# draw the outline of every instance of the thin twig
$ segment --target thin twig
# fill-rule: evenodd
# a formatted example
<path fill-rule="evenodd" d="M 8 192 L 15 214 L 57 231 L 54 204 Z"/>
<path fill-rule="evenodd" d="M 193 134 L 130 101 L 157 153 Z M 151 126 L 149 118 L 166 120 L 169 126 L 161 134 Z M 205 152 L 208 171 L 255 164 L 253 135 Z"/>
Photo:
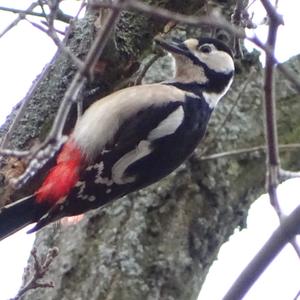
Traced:
<path fill-rule="evenodd" d="M 279 159 L 277 130 L 276 113 L 276 104 L 274 86 L 274 61 L 272 57 L 274 54 L 277 32 L 278 28 L 280 24 L 279 19 L 275 17 L 276 13 L 270 12 L 270 4 L 268 0 L 261 0 L 262 3 L 265 7 L 270 19 L 269 24 L 269 31 L 267 41 L 267 45 L 273 55 L 266 54 L 266 60 L 264 82 L 264 93 L 265 97 L 264 101 L 265 119 L 265 135 L 267 147 L 267 168 L 268 172 L 267 177 L 267 185 L 270 196 L 271 202 L 278 214 L 280 214 L 278 205 L 276 191 L 278 183 L 278 174 L 280 162 Z"/>
<path fill-rule="evenodd" d="M 42 12 L 43 13 L 34 12 L 33 10 L 38 4 L 36 3 L 34 3 L 30 5 L 30 7 L 33 6 L 32 8 L 24 10 L 7 7 L 0 6 L 0 11 L 4 11 L 14 13 L 16 13 L 23 17 L 27 15 L 38 17 L 45 17 L 44 13 Z M 73 17 L 64 13 L 60 10 L 58 10 L 56 14 L 55 19 L 60 21 L 62 22 L 69 23 L 73 18 Z"/>
<path fill-rule="evenodd" d="M 267 47 L 271 53 L 266 53 L 266 61 L 264 87 L 265 93 L 265 133 L 267 148 L 267 187 L 270 200 L 281 222 L 279 229 L 274 232 L 272 236 L 262 249 L 257 253 L 252 261 L 239 276 L 229 291 L 222 300 L 234 300 L 243 298 L 243 297 L 264 270 L 287 243 L 290 241 L 299 257 L 300 252 L 296 243 L 294 237 L 298 232 L 298 228 L 300 223 L 291 225 L 288 220 L 292 219 L 295 214 L 293 212 L 286 220 L 282 213 L 279 205 L 277 193 L 277 184 L 278 186 L 280 164 L 277 137 L 276 108 L 274 86 L 274 53 L 277 31 L 282 20 L 277 13 L 268 0 L 260 0 L 268 13 L 269 21 L 269 31 L 267 41 Z M 296 221 L 299 221 L 300 205 L 296 210 L 298 214 Z M 286 227 L 286 222 L 288 222 L 288 226 Z"/>
<path fill-rule="evenodd" d="M 242 272 L 226 294 L 223 298 L 223 300 L 238 300 L 242 299 L 251 287 L 268 266 L 272 261 L 289 241 L 293 239 L 299 233 L 300 223 L 300 206 L 298 206 L 289 216 L 282 220 L 280 225 L 273 233 L 269 239 L 248 265 Z"/>
<path fill-rule="evenodd" d="M 266 150 L 266 146 L 264 145 L 260 145 L 262 146 L 257 146 L 249 148 L 243 148 L 235 150 L 225 151 L 226 152 L 217 153 L 205 156 L 200 156 L 200 160 L 209 160 L 218 159 L 231 156 L 241 155 L 254 152 L 261 151 L 265 152 Z M 300 144 L 288 144 L 284 145 L 280 145 L 278 146 L 281 151 L 290 151 L 299 148 L 300 150 Z"/>
<path fill-rule="evenodd" d="M 10 300 L 17 300 L 21 298 L 26 292 L 33 289 L 42 288 L 49 288 L 49 287 L 53 288 L 54 286 L 53 282 L 39 282 L 39 280 L 43 279 L 43 278 L 48 271 L 50 266 L 54 259 L 58 254 L 58 248 L 53 248 L 49 249 L 49 250 L 46 257 L 43 261 L 38 258 L 36 248 L 32 248 L 31 255 L 33 259 L 33 273 L 32 277 L 25 285 L 25 286 L 21 288 L 16 296 L 12 299 Z"/>
<path fill-rule="evenodd" d="M 249 8 L 258 0 L 253 0 L 249 2 L 246 8 L 248 11 L 249 9 Z"/>
<path fill-rule="evenodd" d="M 196 16 L 186 15 L 174 12 L 167 9 L 162 8 L 158 7 L 154 7 L 143 2 L 134 0 L 128 0 L 126 8 L 135 10 L 143 13 L 148 14 L 166 21 L 174 21 L 180 23 L 198 26 L 208 25 L 216 27 L 221 27 L 226 30 L 242 38 L 245 38 L 245 34 L 244 31 L 236 27 L 229 22 L 222 16 L 218 13 L 214 12 L 210 15 L 198 17 Z M 91 0 L 90 3 L 91 6 L 97 8 L 120 8 L 120 4 L 107 0 L 106 1 L 100 0 Z"/>
<path fill-rule="evenodd" d="M 39 4 L 35 3 L 32 3 L 26 10 L 19 13 L 18 17 L 3 30 L 0 34 L 0 38 L 2 37 L 14 27 L 23 19 L 24 19 L 27 14 L 32 13 L 33 9 Z M 9 8 L 0 7 L 0 10 L 4 10 Z"/>
<path fill-rule="evenodd" d="M 278 145 L 277 125 L 276 114 L 276 98 L 274 88 L 274 67 L 275 63 L 273 58 L 275 49 L 278 27 L 283 24 L 282 16 L 277 13 L 275 7 L 274 8 L 268 0 L 261 0 L 262 4 L 267 12 L 269 19 L 269 29 L 267 41 L 267 45 L 270 50 L 272 55 L 266 54 L 265 77 L 264 87 L 265 93 L 265 134 L 267 146 L 267 185 L 270 201 L 276 212 L 281 222 L 284 216 L 279 203 L 277 192 L 277 188 L 279 181 L 279 177 L 280 163 Z M 300 259 L 300 249 L 295 239 L 290 241 Z"/>
<path fill-rule="evenodd" d="M 300 172 L 294 172 L 282 169 L 280 169 L 279 172 L 279 179 L 280 181 L 284 181 L 290 179 L 296 178 L 300 178 Z"/>
<path fill-rule="evenodd" d="M 42 12 L 41 14 L 43 18 L 44 17 L 46 20 L 47 21 L 48 21 L 48 17 L 46 12 L 44 6 L 46 3 L 44 1 L 40 0 L 38 0 L 39 5 Z"/>
<path fill-rule="evenodd" d="M 127 7 L 125 8 L 136 10 L 164 20 L 170 21 L 197 26 L 201 26 L 208 25 L 214 27 L 219 27 L 229 32 L 235 36 L 242 39 L 246 39 L 264 51 L 273 59 L 276 64 L 279 64 L 271 50 L 259 40 L 255 34 L 250 34 L 250 36 L 247 36 L 244 31 L 230 23 L 225 18 L 218 14 L 214 13 L 210 15 L 197 17 L 197 16 L 186 15 L 169 11 L 169 10 L 157 7 L 154 7 L 143 2 L 135 0 L 128 0 Z M 288 69 L 285 65 L 281 64 L 277 67 L 287 79 L 293 83 L 298 92 L 300 92 L 300 81 L 296 78 L 298 78 L 297 74 Z M 99 8 L 120 8 L 120 4 L 106 0 L 91 0 L 89 5 Z"/>
<path fill-rule="evenodd" d="M 144 65 L 141 71 L 136 78 L 134 82 L 134 85 L 139 85 L 141 84 L 143 79 L 145 75 L 149 69 L 158 59 L 162 57 L 162 53 L 158 53 L 154 55 L 153 55 L 149 61 Z"/>
<path fill-rule="evenodd" d="M 72 51 L 60 40 L 55 31 L 53 28 L 48 30 L 46 29 L 42 26 L 25 18 L 25 20 L 31 24 L 34 27 L 47 34 L 52 40 L 58 48 L 60 50 L 68 56 L 69 56 L 74 63 L 77 68 L 79 69 L 83 68 L 83 63 L 80 59 L 76 57 Z"/>
<path fill-rule="evenodd" d="M 36 7 L 39 4 L 35 3 L 32 3 L 28 9 L 24 10 L 8 7 L 6 7 L 0 6 L 0 11 L 4 11 L 18 14 L 23 15 L 23 16 L 28 15 L 40 17 L 44 17 L 43 13 L 40 13 L 32 11 L 32 9 Z"/>
<path fill-rule="evenodd" d="M 293 72 L 284 64 L 279 63 L 272 52 L 268 46 L 269 45 L 264 45 L 258 38 L 256 35 L 254 35 L 250 37 L 246 37 L 247 41 L 248 40 L 264 51 L 265 53 L 271 57 L 276 65 L 276 67 L 288 80 L 294 84 L 294 86 L 300 94 L 300 81 L 296 79 L 299 77 L 296 73 Z"/>
<path fill-rule="evenodd" d="M 87 55 L 83 66 L 78 70 L 73 79 L 64 96 L 51 129 L 47 137 L 37 150 L 32 154 L 31 161 L 25 172 L 19 177 L 12 181 L 12 184 L 17 188 L 21 187 L 25 182 L 35 174 L 40 167 L 44 165 L 60 146 L 64 141 L 62 133 L 70 110 L 73 103 L 76 103 L 81 92 L 86 82 L 88 76 L 91 76 L 95 65 L 100 57 L 113 29 L 115 24 L 119 18 L 123 5 L 119 5 L 120 8 L 115 8 L 111 10 L 101 30 L 97 34 L 95 39 Z M 115 3 L 125 4 L 126 0 L 120 0 Z M 38 159 L 34 158 L 38 157 Z"/>
<path fill-rule="evenodd" d="M 8 156 L 21 157 L 19 158 L 24 157 L 28 157 L 26 156 L 30 155 L 30 151 L 22 151 L 7 149 L 0 148 L 0 155 L 3 156 Z"/>
<path fill-rule="evenodd" d="M 201 151 L 201 155 L 202 155 L 208 152 L 212 143 L 216 138 L 219 134 L 222 129 L 225 125 L 227 121 L 233 112 L 233 111 L 242 97 L 241 97 L 245 91 L 249 83 L 251 82 L 253 74 L 255 73 L 255 69 L 253 68 L 252 68 L 249 75 L 246 80 L 243 84 L 242 88 L 239 90 L 237 96 L 228 112 L 225 116 L 223 120 L 217 129 L 214 133 L 213 136 L 210 137 L 208 141 L 206 141 L 207 146 Z"/>
<path fill-rule="evenodd" d="M 299 300 L 300 295 L 300 291 L 298 291 L 298 292 L 294 298 L 293 300 Z"/>
<path fill-rule="evenodd" d="M 21 102 L 21 106 L 17 113 L 17 114 L 9 128 L 9 129 L 3 138 L 0 144 L 0 152 L 4 155 L 13 155 L 17 157 L 25 157 L 30 153 L 26 151 L 11 150 L 11 152 L 7 149 L 11 136 L 19 122 L 23 117 L 26 110 L 27 106 L 35 91 L 37 87 L 44 78 L 48 71 L 48 67 L 44 67 L 41 74 L 39 75 L 37 80 L 33 83 L 28 92 L 24 98 Z M 4 35 L 9 29 L 8 28 L 16 25 L 21 19 L 26 19 L 26 15 L 30 12 L 37 6 L 43 4 L 42 0 L 39 1 L 39 3 L 34 3 L 29 6 L 24 12 L 20 14 L 16 20 L 0 34 L 0 37 Z M 69 53 L 65 47 L 62 47 L 62 44 L 58 38 L 56 39 L 59 40 L 60 49 L 67 53 L 76 63 L 77 65 L 79 64 L 74 58 L 71 53 Z"/>
<path fill-rule="evenodd" d="M 48 72 L 48 65 L 43 68 L 42 72 L 38 75 L 38 77 L 33 83 L 26 95 L 23 99 L 22 99 L 20 108 L 19 108 L 15 118 L 14 119 L 7 132 L 3 138 L 0 144 L 0 149 L 2 148 L 8 148 L 11 137 L 19 122 L 25 114 L 28 103 L 29 104 L 30 100 L 33 96 L 34 92 L 35 92 L 37 87 L 40 83 L 45 77 Z M 11 151 L 15 152 L 17 157 L 20 156 L 17 154 L 24 151 L 13 150 Z M 1 149 L 0 153 L 3 151 L 9 151 Z"/>
<path fill-rule="evenodd" d="M 244 20 L 245 11 L 246 7 L 248 1 L 241 0 L 237 0 L 234 8 L 233 13 L 231 16 L 231 23 L 235 25 L 237 27 L 245 27 L 243 23 L 245 23 Z M 243 57 L 242 45 L 241 44 L 241 39 L 235 36 L 234 39 L 234 45 L 233 49 L 236 57 Z"/>
<path fill-rule="evenodd" d="M 50 141 L 55 140 L 61 136 L 65 122 L 72 104 L 77 102 L 77 96 L 82 88 L 86 80 L 86 76 L 91 74 L 94 66 L 97 62 L 99 57 L 102 53 L 103 50 L 112 30 L 114 29 L 114 25 L 119 17 L 120 11 L 121 10 L 118 9 L 112 10 L 105 23 L 102 30 L 99 31 L 94 42 L 89 51 L 87 55 L 84 63 L 83 68 L 79 69 L 75 75 L 69 87 L 66 92 L 61 104 L 58 112 L 50 132 L 44 144 L 48 144 Z"/>
<path fill-rule="evenodd" d="M 74 20 L 78 20 L 79 16 L 81 12 L 87 5 L 86 0 L 82 0 L 81 4 L 74 18 Z"/>
<path fill-rule="evenodd" d="M 59 0 L 50 0 L 52 1 L 48 1 L 48 6 L 50 10 L 50 14 L 49 14 L 47 19 L 50 30 L 54 28 L 54 21 L 56 18 L 59 8 Z"/>

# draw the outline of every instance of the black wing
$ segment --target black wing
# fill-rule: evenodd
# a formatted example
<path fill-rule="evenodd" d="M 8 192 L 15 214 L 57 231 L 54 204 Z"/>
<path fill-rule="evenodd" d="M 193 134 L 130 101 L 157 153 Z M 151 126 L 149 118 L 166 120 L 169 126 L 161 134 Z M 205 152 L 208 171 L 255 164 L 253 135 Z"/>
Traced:
<path fill-rule="evenodd" d="M 157 181 L 171 172 L 177 167 L 190 155 L 204 135 L 211 111 L 205 101 L 198 98 L 190 97 L 184 102 L 170 102 L 157 106 L 152 106 L 140 111 L 121 126 L 115 136 L 114 140 L 109 143 L 98 157 L 95 163 L 87 167 L 82 173 L 79 181 L 64 201 L 53 208 L 37 225 L 34 231 L 63 216 L 80 214 L 92 208 L 100 207 L 113 200 Z M 172 124 L 171 115 L 182 110 L 182 118 L 175 131 L 165 135 L 160 133 L 159 129 L 164 133 L 169 122 L 163 122 L 169 118 Z"/>

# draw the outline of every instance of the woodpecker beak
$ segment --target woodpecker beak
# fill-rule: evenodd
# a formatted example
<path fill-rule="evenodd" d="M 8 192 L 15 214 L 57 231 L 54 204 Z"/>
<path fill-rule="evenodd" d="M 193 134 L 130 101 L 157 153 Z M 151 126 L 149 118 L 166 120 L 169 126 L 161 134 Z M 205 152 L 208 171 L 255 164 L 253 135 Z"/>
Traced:
<path fill-rule="evenodd" d="M 182 55 L 186 55 L 189 53 L 189 49 L 187 47 L 184 43 L 177 39 L 173 39 L 172 41 L 166 41 L 162 39 L 157 37 L 156 39 L 155 37 L 155 42 L 161 47 L 165 50 L 171 53 L 179 54 Z"/>

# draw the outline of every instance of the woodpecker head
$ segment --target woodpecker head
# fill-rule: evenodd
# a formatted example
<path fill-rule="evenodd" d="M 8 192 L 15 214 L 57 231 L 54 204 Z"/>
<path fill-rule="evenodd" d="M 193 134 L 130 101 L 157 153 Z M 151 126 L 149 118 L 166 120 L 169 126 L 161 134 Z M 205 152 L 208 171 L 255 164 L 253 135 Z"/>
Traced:
<path fill-rule="evenodd" d="M 168 42 L 160 39 L 156 39 L 157 43 L 174 57 L 175 61 L 175 76 L 174 81 L 182 86 L 183 89 L 185 85 L 191 92 L 196 92 L 200 90 L 210 106 L 214 107 L 218 101 L 227 91 L 231 85 L 234 73 L 234 68 L 233 55 L 229 47 L 222 42 L 213 38 L 191 38 L 181 42 L 175 40 Z"/>

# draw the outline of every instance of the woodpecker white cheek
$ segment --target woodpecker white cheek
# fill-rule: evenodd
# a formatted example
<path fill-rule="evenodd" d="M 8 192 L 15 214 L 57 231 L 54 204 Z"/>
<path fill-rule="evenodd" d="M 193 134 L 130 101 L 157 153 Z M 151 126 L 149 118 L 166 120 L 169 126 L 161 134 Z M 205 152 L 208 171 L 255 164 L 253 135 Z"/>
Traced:
<path fill-rule="evenodd" d="M 226 52 L 218 51 L 214 50 L 214 51 L 208 54 L 198 54 L 199 59 L 210 69 L 218 73 L 221 73 L 228 74 L 234 71 L 234 64 L 232 59 L 229 54 L 225 53 Z"/>

